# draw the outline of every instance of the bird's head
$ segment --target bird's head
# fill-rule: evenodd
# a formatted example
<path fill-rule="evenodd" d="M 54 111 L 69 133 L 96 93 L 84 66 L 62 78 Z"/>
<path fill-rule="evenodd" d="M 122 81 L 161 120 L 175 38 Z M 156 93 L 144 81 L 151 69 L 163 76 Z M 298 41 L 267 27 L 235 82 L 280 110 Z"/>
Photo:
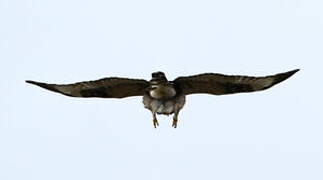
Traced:
<path fill-rule="evenodd" d="M 164 82 L 168 80 L 167 79 L 164 73 L 160 71 L 152 73 L 152 81 L 160 81 Z"/>

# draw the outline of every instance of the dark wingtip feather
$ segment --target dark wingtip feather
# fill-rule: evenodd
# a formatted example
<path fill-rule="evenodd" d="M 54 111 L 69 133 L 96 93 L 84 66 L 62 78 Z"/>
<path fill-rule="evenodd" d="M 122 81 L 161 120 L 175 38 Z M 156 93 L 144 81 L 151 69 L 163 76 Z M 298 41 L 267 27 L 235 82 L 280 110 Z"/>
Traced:
<path fill-rule="evenodd" d="M 24 82 L 36 85 L 42 87 L 48 85 L 45 83 L 37 82 L 35 81 L 27 80 Z"/>
<path fill-rule="evenodd" d="M 33 84 L 37 84 L 37 82 L 29 80 L 24 81 L 27 83 Z"/>
<path fill-rule="evenodd" d="M 287 79 L 293 75 L 301 69 L 296 69 L 291 71 L 290 71 L 283 73 L 282 73 L 275 75 L 275 80 L 274 84 L 277 84 Z"/>
<path fill-rule="evenodd" d="M 33 84 L 46 89 L 49 90 L 56 92 L 60 92 L 52 85 L 54 84 L 48 84 L 34 81 L 28 80 L 24 81 L 27 83 Z"/>
<path fill-rule="evenodd" d="M 295 69 L 287 72 L 285 72 L 291 74 L 292 75 L 301 70 L 299 69 Z"/>

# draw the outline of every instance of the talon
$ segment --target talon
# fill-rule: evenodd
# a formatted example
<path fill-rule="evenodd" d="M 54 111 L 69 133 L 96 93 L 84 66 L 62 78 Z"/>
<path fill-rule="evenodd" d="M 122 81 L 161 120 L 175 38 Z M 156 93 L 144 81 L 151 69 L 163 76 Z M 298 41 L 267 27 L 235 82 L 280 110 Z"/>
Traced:
<path fill-rule="evenodd" d="M 160 125 L 159 124 L 156 118 L 155 120 L 154 118 L 153 122 L 154 128 L 158 128 L 156 127 Z"/>
<path fill-rule="evenodd" d="M 177 128 L 177 123 L 178 121 L 177 120 L 173 120 L 172 127 Z"/>

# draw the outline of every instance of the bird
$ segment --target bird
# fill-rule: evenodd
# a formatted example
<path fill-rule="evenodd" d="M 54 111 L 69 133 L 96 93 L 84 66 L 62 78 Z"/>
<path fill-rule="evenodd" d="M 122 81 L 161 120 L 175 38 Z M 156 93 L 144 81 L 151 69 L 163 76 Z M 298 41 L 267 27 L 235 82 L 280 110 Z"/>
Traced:
<path fill-rule="evenodd" d="M 167 80 L 165 73 L 161 71 L 153 72 L 150 80 L 115 77 L 109 77 L 97 80 L 80 82 L 69 84 L 51 84 L 27 80 L 25 81 L 28 83 L 39 86 L 48 90 L 68 96 L 72 97 L 93 98 L 123 98 L 135 96 L 142 96 L 142 101 L 145 108 L 151 111 L 153 127 L 155 128 L 160 125 L 157 119 L 157 115 L 173 115 L 172 127 L 177 129 L 178 121 L 178 116 L 186 101 L 186 96 L 193 94 L 226 95 L 231 94 L 255 92 L 265 90 L 287 79 L 300 70 L 298 69 L 272 75 L 258 77 L 241 75 L 227 75 L 216 73 L 206 73 L 188 76 L 181 76 L 171 81 Z"/>

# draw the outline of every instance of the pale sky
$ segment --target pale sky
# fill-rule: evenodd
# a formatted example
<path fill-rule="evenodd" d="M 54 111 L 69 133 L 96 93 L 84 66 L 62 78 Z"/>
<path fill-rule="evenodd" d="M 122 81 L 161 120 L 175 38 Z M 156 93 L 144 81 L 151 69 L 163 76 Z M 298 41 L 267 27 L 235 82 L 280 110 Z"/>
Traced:
<path fill-rule="evenodd" d="M 152 180 L 178 179 L 229 180 L 323 180 L 323 124 L 322 105 L 323 80 L 322 76 L 323 40 L 323 2 L 319 0 L 273 0 L 269 1 L 249 0 L 213 1 L 209 0 L 191 1 L 167 0 L 159 1 L 127 0 L 113 1 L 94 0 L 90 1 L 62 0 L 0 0 L 0 53 L 2 82 L 0 86 L 1 97 L 0 106 L 0 180 L 90 180 L 122 180 L 129 179 Z M 160 128 L 153 129 L 151 113 L 143 107 L 140 96 L 123 99 L 92 99 L 72 98 L 53 93 L 25 83 L 27 79 L 52 83 L 68 83 L 114 76 L 149 79 L 151 72 L 162 70 L 171 79 L 181 76 L 209 72 L 240 75 L 264 76 L 296 69 L 302 69 L 291 78 L 268 90 L 256 93 L 222 96 L 196 95 L 188 96 L 186 105 L 179 115 L 178 129 L 171 128 L 171 117 L 159 116 Z"/>

